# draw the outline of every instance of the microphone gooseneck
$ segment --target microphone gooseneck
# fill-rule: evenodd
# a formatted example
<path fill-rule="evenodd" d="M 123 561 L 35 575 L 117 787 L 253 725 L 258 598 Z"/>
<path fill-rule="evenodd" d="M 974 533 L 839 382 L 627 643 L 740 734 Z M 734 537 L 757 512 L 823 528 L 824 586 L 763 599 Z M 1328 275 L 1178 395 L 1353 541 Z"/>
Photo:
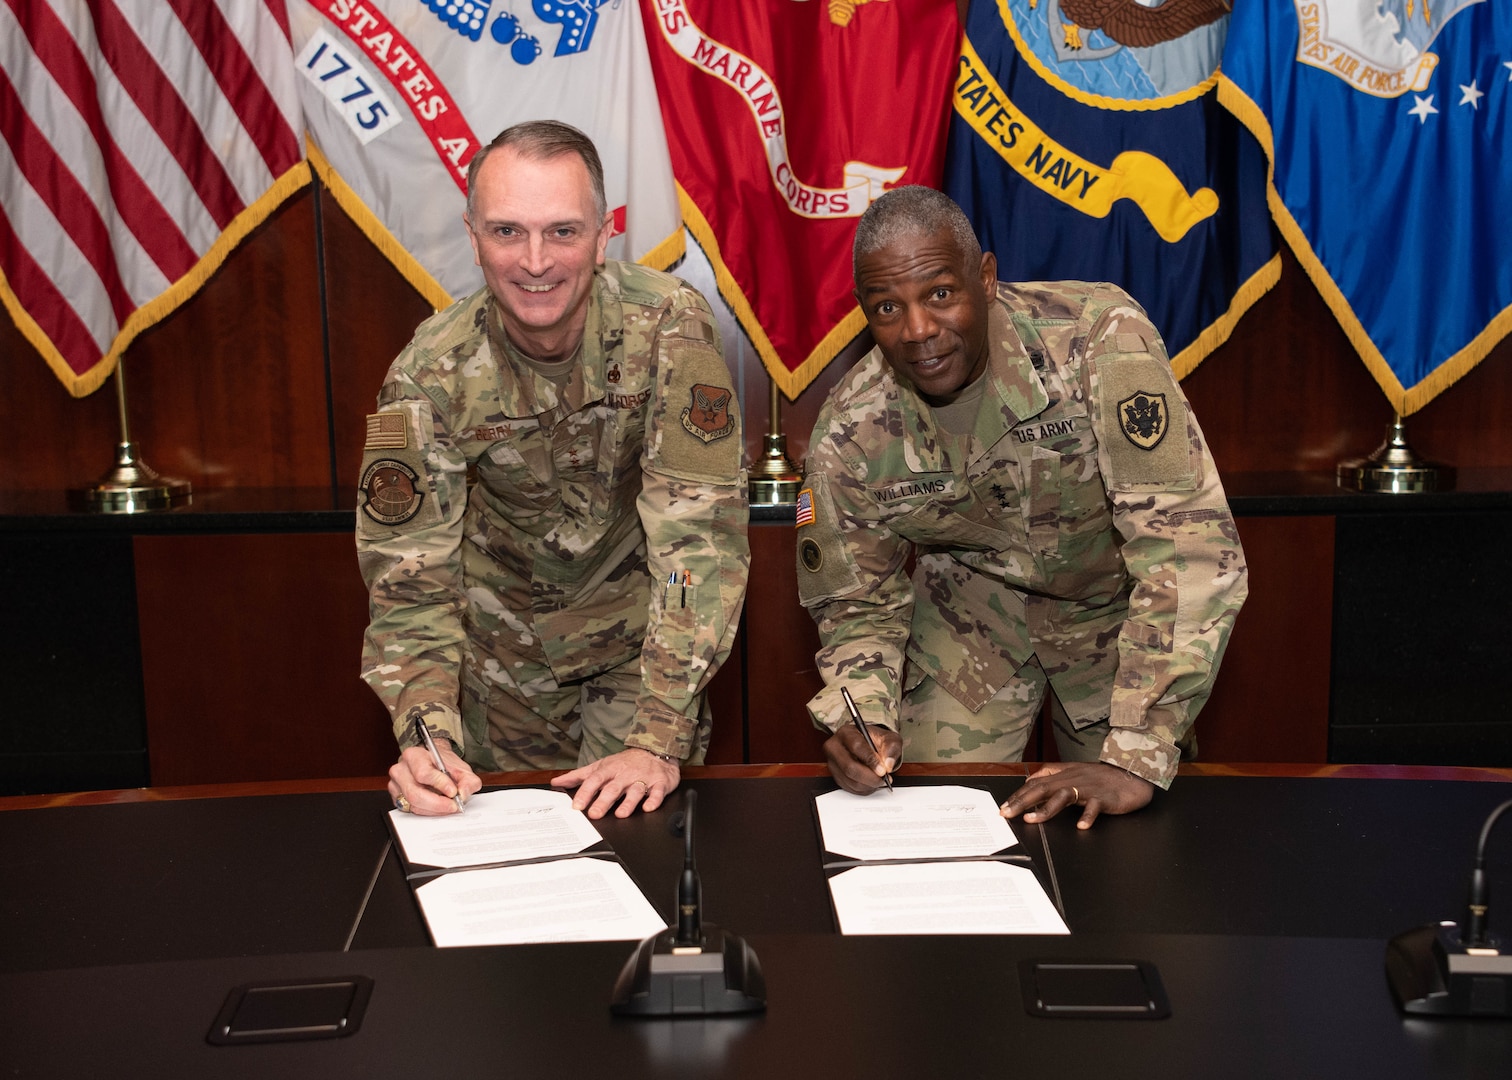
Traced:
<path fill-rule="evenodd" d="M 1489 815 L 1480 833 L 1470 881 L 1467 916 L 1462 941 L 1468 947 L 1487 945 L 1489 939 L 1489 883 L 1485 868 L 1485 850 L 1492 827 L 1503 812 L 1512 807 L 1512 801 L 1507 801 L 1496 807 Z"/>
<path fill-rule="evenodd" d="M 699 948 L 702 944 L 701 921 L 701 887 L 695 866 L 693 832 L 696 791 L 689 789 L 684 794 L 683 828 L 685 853 L 683 869 L 679 879 L 677 901 L 678 911 L 676 947 Z"/>

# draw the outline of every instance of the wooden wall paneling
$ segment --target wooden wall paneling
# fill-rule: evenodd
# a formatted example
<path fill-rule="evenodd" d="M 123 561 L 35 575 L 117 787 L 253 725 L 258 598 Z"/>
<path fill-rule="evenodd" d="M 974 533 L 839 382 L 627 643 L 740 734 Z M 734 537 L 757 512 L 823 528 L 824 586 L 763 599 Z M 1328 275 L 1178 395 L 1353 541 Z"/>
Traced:
<path fill-rule="evenodd" d="M 367 620 L 366 594 L 357 567 L 351 534 L 189 535 L 138 536 L 135 541 L 135 565 L 150 767 L 153 784 L 201 784 L 251 780 L 382 775 L 398 754 L 386 711 L 359 676 L 361 641 Z"/>
<path fill-rule="evenodd" d="M 1196 722 L 1199 760 L 1213 762 L 1327 762 L 1334 561 L 1334 517 L 1309 517 L 1239 517 L 1237 523 L 1250 573 L 1250 594 L 1240 612 L 1210 698 Z"/>
<path fill-rule="evenodd" d="M 1371 454 L 1384 440 L 1393 417 L 1392 407 L 1297 260 L 1283 244 L 1281 281 L 1241 318 L 1231 337 L 1182 382 L 1220 469 L 1226 472 L 1332 472 L 1339 461 Z M 1512 339 L 1507 339 L 1465 377 L 1407 420 L 1408 441 L 1420 454 L 1463 467 L 1512 465 Z"/>
<path fill-rule="evenodd" d="M 0 312 L 0 375 L 6 391 L 0 394 L 0 430 L 6 434 L 0 456 L 0 486 L 13 490 L 62 491 L 96 482 L 113 467 L 120 431 L 113 380 L 86 399 L 73 399 L 39 354 L 4 312 Z M 154 461 L 149 447 L 146 452 L 149 465 Z"/>
<path fill-rule="evenodd" d="M 235 250 L 214 276 L 170 318 L 145 332 L 128 348 L 125 358 L 132 427 L 151 466 L 191 481 L 198 489 L 242 487 L 329 487 L 330 469 L 325 376 L 313 219 L 313 194 L 307 189 L 292 198 Z"/>
<path fill-rule="evenodd" d="M 707 692 L 708 702 L 712 715 L 712 726 L 710 742 L 705 760 L 705 764 L 738 764 L 745 763 L 746 723 L 745 646 L 745 632 L 742 624 L 733 643 L 730 655 L 711 681 Z"/>
<path fill-rule="evenodd" d="M 321 189 L 321 232 L 323 237 L 327 310 L 330 325 L 331 411 L 337 482 L 343 493 L 354 491 L 358 482 L 365 431 L 365 417 L 373 411 L 387 368 L 412 337 L 416 327 L 433 313 L 433 309 L 345 214 L 328 193 Z M 457 244 L 467 243 L 460 219 L 457 223 Z"/>
<path fill-rule="evenodd" d="M 1426 459 L 1460 467 L 1512 467 L 1512 337 L 1498 344 L 1482 362 L 1422 409 L 1406 419 L 1407 442 Z"/>
<path fill-rule="evenodd" d="M 749 761 L 759 763 L 824 761 L 822 745 L 826 736 L 814 727 L 805 704 L 823 685 L 813 660 L 820 643 L 814 622 L 798 601 L 793 525 L 784 523 L 754 523 L 750 529 L 752 565 L 745 620 L 747 677 L 747 721 L 749 736 Z"/>

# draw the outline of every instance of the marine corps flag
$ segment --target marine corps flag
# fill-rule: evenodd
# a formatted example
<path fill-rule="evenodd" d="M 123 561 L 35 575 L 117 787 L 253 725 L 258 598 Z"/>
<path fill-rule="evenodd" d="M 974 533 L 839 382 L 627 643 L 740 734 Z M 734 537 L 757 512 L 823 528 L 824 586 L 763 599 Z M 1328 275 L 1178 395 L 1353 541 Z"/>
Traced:
<path fill-rule="evenodd" d="M 608 256 L 665 268 L 684 252 L 675 189 L 638 7 L 632 2 L 577 0 L 289 0 L 296 64 L 312 144 L 311 161 L 346 212 L 418 290 L 438 309 L 483 285 L 463 228 L 467 166 L 475 152 L 512 123 L 552 118 L 574 125 L 593 139 L 603 162 L 607 200 L 616 220 Z"/>
<path fill-rule="evenodd" d="M 950 82 L 959 30 L 955 5 L 947 0 L 641 0 L 685 223 L 708 255 L 720 288 L 778 387 L 793 399 L 865 325 L 852 293 L 851 246 L 857 220 L 873 199 L 895 184 L 939 186 Z"/>
<path fill-rule="evenodd" d="M 1222 99 L 1261 140 L 1272 160 L 1271 210 L 1285 237 L 1399 415 L 1415 412 L 1478 363 L 1512 328 L 1512 232 L 1505 221 L 1512 195 L 1512 5 L 1504 0 L 1389 0 L 1367 4 L 1329 0 L 1250 0 L 1236 6 L 1223 64 Z"/>
<path fill-rule="evenodd" d="M 302 121 L 282 0 L 7 0 L 0 4 L 0 298 L 19 328 L 73 396 L 84 397 L 103 383 L 130 342 L 193 295 L 241 239 L 310 179 L 300 146 Z"/>
<path fill-rule="evenodd" d="M 944 189 L 966 210 L 1004 280 L 1077 279 L 1117 283 L 1140 302 L 1164 337 L 1178 378 L 1186 374 L 1228 337 L 1239 317 L 1279 279 L 1279 261 L 1265 203 L 1265 160 L 1257 144 L 1217 102 L 1217 68 L 1229 22 L 1225 0 L 1167 0 L 1156 6 L 1133 0 L 972 0 L 956 74 Z"/>

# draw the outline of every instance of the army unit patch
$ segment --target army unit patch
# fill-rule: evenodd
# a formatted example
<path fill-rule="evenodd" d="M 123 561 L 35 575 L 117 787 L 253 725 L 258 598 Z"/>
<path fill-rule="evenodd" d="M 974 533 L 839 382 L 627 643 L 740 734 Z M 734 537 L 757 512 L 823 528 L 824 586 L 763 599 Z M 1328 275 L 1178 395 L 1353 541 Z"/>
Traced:
<path fill-rule="evenodd" d="M 381 412 L 368 415 L 366 419 L 366 440 L 364 446 L 364 450 L 387 449 L 405 449 L 408 444 L 408 434 L 407 417 L 402 412 Z"/>
<path fill-rule="evenodd" d="M 388 526 L 400 525 L 413 519 L 419 512 L 425 496 L 417 487 L 418 473 L 403 462 L 391 459 L 380 459 L 368 466 L 361 479 L 360 488 L 363 497 L 361 507 L 364 513 L 377 522 Z"/>
<path fill-rule="evenodd" d="M 691 404 L 680 413 L 683 428 L 706 444 L 730 435 L 734 429 L 734 419 L 729 412 L 729 406 L 732 396 L 731 390 L 706 384 L 693 384 L 690 390 Z"/>
<path fill-rule="evenodd" d="M 805 538 L 800 542 L 799 555 L 805 568 L 812 573 L 816 573 L 823 567 L 824 561 L 822 550 L 818 542 L 811 538 Z"/>
<path fill-rule="evenodd" d="M 1168 426 L 1168 413 L 1165 394 L 1136 391 L 1118 402 L 1116 407 L 1120 429 L 1131 444 L 1142 450 L 1150 451 L 1160 444 L 1165 436 Z"/>

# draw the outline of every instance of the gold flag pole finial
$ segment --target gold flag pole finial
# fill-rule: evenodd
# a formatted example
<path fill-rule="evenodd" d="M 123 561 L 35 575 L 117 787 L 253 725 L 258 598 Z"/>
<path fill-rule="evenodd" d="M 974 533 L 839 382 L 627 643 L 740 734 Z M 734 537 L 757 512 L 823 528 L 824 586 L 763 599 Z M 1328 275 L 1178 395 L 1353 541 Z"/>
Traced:
<path fill-rule="evenodd" d="M 115 466 L 98 482 L 88 487 L 70 490 L 71 501 L 83 509 L 109 513 L 129 513 L 165 509 L 191 501 L 192 489 L 188 481 L 161 476 L 138 458 L 136 447 L 130 436 L 123 360 L 117 362 L 115 373 L 121 437 L 116 449 Z"/>
<path fill-rule="evenodd" d="M 769 432 L 764 438 L 765 452 L 751 470 L 749 484 L 749 500 L 752 506 L 795 505 L 803 474 L 787 457 L 785 436 L 780 429 L 780 401 L 778 386 L 773 382 L 770 389 L 769 414 Z"/>
<path fill-rule="evenodd" d="M 1337 466 L 1336 479 L 1339 487 L 1374 493 L 1410 493 L 1452 489 L 1454 485 L 1455 471 L 1452 467 L 1431 463 L 1419 457 L 1407 443 L 1403 417 L 1397 413 L 1385 441 L 1369 458 L 1344 461 Z"/>

